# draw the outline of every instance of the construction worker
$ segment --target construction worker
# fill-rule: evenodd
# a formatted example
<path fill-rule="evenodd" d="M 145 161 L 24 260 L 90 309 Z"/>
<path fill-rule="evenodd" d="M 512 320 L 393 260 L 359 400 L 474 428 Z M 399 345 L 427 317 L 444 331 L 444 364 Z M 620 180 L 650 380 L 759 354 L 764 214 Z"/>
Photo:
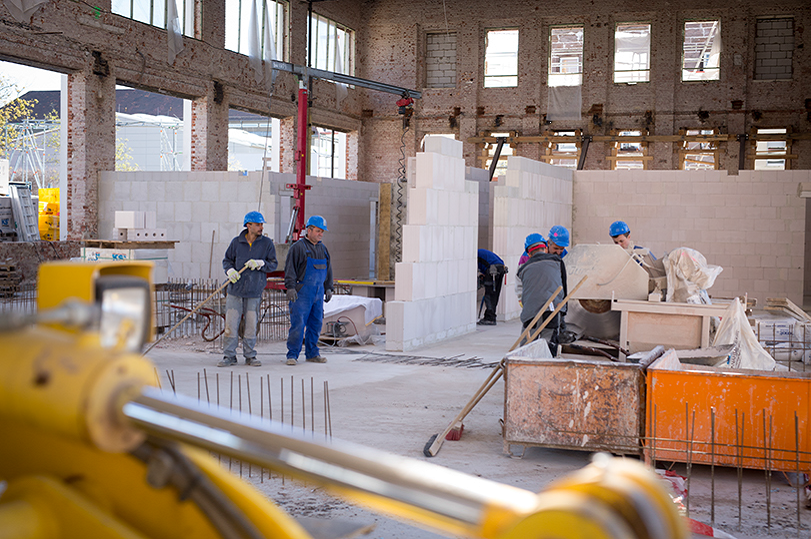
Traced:
<path fill-rule="evenodd" d="M 306 224 L 306 236 L 293 244 L 289 250 L 285 265 L 285 285 L 287 297 L 289 301 L 291 325 L 287 342 L 287 365 L 296 365 L 303 343 L 305 348 L 305 361 L 321 363 L 328 361 L 319 352 L 317 345 L 323 321 L 323 302 L 329 302 L 333 294 L 333 279 L 329 253 L 322 241 L 323 233 L 328 231 L 326 221 L 322 216 L 314 215 L 309 218 Z"/>
<path fill-rule="evenodd" d="M 628 225 L 623 221 L 616 221 L 609 226 L 609 233 L 614 243 L 615 244 L 620 246 L 632 256 L 637 255 L 643 256 L 650 255 L 655 261 L 656 258 L 649 249 L 640 246 L 636 246 L 630 238 L 630 230 Z"/>
<path fill-rule="evenodd" d="M 485 289 L 483 300 L 485 308 L 485 312 L 483 318 L 477 322 L 480 325 L 496 325 L 496 310 L 500 295 L 503 280 L 509 269 L 504 265 L 504 261 L 494 253 L 485 249 L 478 249 L 477 262 L 479 280 Z"/>
<path fill-rule="evenodd" d="M 548 253 L 551 254 L 557 255 L 561 258 L 565 257 L 567 253 L 566 247 L 570 246 L 570 237 L 569 232 L 564 226 L 556 225 L 549 230 L 547 245 L 548 245 Z"/>
<path fill-rule="evenodd" d="M 519 268 L 516 278 L 516 292 L 522 305 L 522 309 L 520 317 L 524 328 L 527 328 L 545 303 L 560 285 L 563 289 L 550 304 L 547 311 L 539 320 L 537 326 L 543 322 L 568 293 L 567 288 L 566 271 L 564 261 L 556 254 L 548 253 L 543 251 L 543 237 L 538 233 L 528 235 L 526 239 L 527 251 L 530 256 L 529 260 Z M 562 312 L 559 312 L 540 333 L 539 337 L 545 340 L 549 345 L 552 355 L 556 355 Z M 530 330 L 530 335 L 536 330 L 533 326 Z"/>
<path fill-rule="evenodd" d="M 240 321 L 244 318 L 244 329 L 242 341 L 243 353 L 246 365 L 260 366 L 261 362 L 257 358 L 255 347 L 261 297 L 267 282 L 267 273 L 275 270 L 277 266 L 275 247 L 271 239 L 263 235 L 264 217 L 259 211 L 252 211 L 245 215 L 243 225 L 245 229 L 232 240 L 226 251 L 222 264 L 230 283 L 227 288 L 226 309 L 226 317 L 223 344 L 223 358 L 218 364 L 219 368 L 237 364 L 236 351 L 239 339 L 239 331 Z"/>
<path fill-rule="evenodd" d="M 525 242 L 525 250 L 522 254 L 520 258 L 518 263 L 519 267 L 528 261 L 530 256 L 527 251 L 528 246 L 527 242 L 530 238 L 537 239 L 535 237 L 536 235 L 540 237 L 540 241 L 544 244 L 541 248 L 543 252 L 547 252 L 547 245 L 545 240 L 541 234 L 533 233 L 528 236 Z"/>

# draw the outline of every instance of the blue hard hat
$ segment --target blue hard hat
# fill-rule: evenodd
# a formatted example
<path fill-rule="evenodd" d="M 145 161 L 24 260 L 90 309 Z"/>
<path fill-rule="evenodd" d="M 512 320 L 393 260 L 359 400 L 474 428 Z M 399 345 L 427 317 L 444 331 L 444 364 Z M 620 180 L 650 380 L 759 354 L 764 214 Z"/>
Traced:
<path fill-rule="evenodd" d="M 537 233 L 530 233 L 526 238 L 524 247 L 526 251 L 533 245 L 540 243 L 545 243 L 546 241 L 541 234 Z"/>
<path fill-rule="evenodd" d="M 251 211 L 246 214 L 244 218 L 243 226 L 245 226 L 249 223 L 265 223 L 264 217 L 260 212 L 256 211 Z"/>
<path fill-rule="evenodd" d="M 564 227 L 559 225 L 555 225 L 550 229 L 549 234 L 549 241 L 553 242 L 556 245 L 562 247 L 566 247 L 570 245 L 570 240 L 569 231 Z"/>
<path fill-rule="evenodd" d="M 326 220 L 322 216 L 318 215 L 313 215 L 308 219 L 306 223 L 306 227 L 314 226 L 323 230 L 328 231 Z"/>
<path fill-rule="evenodd" d="M 609 234 L 612 238 L 624 234 L 629 234 L 630 230 L 627 224 L 623 221 L 616 221 L 611 224 L 609 230 Z"/>

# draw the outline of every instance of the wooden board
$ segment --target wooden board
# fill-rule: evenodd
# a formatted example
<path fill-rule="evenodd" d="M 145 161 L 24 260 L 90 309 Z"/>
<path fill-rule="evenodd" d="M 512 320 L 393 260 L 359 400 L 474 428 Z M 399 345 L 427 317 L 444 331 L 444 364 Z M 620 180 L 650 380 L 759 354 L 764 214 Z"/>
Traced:
<path fill-rule="evenodd" d="M 391 224 L 391 201 L 392 185 L 388 183 L 381 183 L 379 189 L 378 218 L 377 222 L 378 226 L 377 257 L 377 279 L 384 280 L 389 280 L 391 275 L 390 266 Z"/>
<path fill-rule="evenodd" d="M 114 249 L 173 249 L 177 241 L 173 240 L 159 241 L 125 241 L 103 240 L 86 239 L 81 241 L 83 247 L 93 248 Z"/>

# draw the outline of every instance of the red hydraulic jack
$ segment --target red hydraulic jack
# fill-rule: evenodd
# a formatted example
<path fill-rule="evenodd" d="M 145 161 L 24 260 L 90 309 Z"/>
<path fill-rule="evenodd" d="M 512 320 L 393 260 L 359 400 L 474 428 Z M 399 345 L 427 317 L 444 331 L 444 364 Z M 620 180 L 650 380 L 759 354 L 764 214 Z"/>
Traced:
<path fill-rule="evenodd" d="M 307 144 L 307 135 L 309 130 L 308 113 L 308 90 L 303 80 L 299 82 L 297 125 L 297 146 L 294 159 L 297 163 L 296 170 L 296 184 L 286 184 L 286 187 L 293 190 L 295 202 L 291 219 L 291 225 L 287 235 L 291 242 L 298 241 L 304 228 L 305 204 L 305 192 L 312 187 L 306 184 Z"/>

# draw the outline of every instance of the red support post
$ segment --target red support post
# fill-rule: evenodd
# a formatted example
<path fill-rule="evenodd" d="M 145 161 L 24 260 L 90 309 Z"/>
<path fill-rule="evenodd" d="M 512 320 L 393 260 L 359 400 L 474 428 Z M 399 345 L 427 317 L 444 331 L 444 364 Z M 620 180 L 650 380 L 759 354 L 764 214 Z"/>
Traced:
<path fill-rule="evenodd" d="M 308 113 L 308 92 L 305 83 L 301 80 L 298 96 L 297 139 L 297 147 L 295 158 L 297 164 L 295 184 L 287 184 L 287 187 L 293 189 L 295 201 L 294 209 L 296 213 L 296 221 L 293 228 L 292 241 L 298 241 L 304 228 L 305 216 L 305 193 L 311 186 L 306 185 L 307 161 L 307 137 L 309 132 Z"/>

